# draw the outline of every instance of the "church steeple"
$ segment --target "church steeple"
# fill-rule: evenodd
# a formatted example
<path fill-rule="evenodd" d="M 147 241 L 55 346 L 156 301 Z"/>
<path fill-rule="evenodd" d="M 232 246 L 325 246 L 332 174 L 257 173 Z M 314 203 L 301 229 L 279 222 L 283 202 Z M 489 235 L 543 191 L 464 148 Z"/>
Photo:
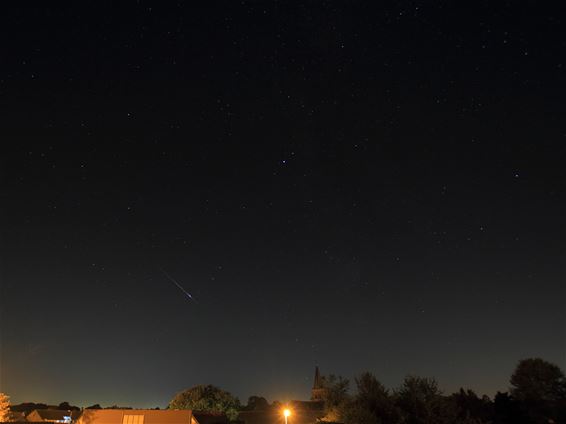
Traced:
<path fill-rule="evenodd" d="M 322 385 L 320 379 L 320 374 L 318 366 L 315 366 L 315 372 L 313 385 L 313 389 L 318 389 L 322 388 Z"/>
<path fill-rule="evenodd" d="M 312 390 L 311 391 L 311 400 L 316 401 L 324 401 L 326 397 L 326 390 L 324 387 L 323 379 L 320 374 L 318 366 L 315 367 L 315 372 Z"/>

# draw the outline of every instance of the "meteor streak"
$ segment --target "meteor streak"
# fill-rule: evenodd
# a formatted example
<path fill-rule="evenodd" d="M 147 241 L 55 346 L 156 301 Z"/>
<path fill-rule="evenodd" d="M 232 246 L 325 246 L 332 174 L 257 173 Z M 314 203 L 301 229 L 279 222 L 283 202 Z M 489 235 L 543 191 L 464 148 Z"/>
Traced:
<path fill-rule="evenodd" d="M 162 269 L 161 270 L 161 271 L 165 276 L 168 279 L 174 284 L 191 300 L 196 301 L 189 292 L 188 292 L 173 278 L 166 272 Z"/>

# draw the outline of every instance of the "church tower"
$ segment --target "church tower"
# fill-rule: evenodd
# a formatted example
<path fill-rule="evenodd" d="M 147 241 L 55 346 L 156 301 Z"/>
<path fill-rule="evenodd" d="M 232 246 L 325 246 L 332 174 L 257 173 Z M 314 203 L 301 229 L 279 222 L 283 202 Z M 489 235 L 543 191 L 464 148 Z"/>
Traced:
<path fill-rule="evenodd" d="M 320 374 L 318 366 L 315 367 L 315 372 L 313 386 L 311 392 L 311 401 L 323 401 L 326 397 L 326 390 L 324 387 L 323 380 Z"/>

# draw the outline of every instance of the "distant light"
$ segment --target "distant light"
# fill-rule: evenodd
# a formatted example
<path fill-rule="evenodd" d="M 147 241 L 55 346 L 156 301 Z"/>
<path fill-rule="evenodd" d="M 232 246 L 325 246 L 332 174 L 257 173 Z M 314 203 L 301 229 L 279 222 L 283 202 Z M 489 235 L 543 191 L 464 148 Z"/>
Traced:
<path fill-rule="evenodd" d="M 283 414 L 285 417 L 289 417 L 291 415 L 291 411 L 288 409 L 284 409 Z"/>

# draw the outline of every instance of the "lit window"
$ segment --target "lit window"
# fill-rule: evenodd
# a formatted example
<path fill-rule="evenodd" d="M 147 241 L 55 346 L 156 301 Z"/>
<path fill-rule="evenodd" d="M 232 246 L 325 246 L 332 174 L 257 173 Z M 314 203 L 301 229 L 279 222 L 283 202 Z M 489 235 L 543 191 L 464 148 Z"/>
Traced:
<path fill-rule="evenodd" d="M 124 415 L 123 418 L 123 423 L 121 424 L 143 424 L 144 422 L 144 415 Z"/>

